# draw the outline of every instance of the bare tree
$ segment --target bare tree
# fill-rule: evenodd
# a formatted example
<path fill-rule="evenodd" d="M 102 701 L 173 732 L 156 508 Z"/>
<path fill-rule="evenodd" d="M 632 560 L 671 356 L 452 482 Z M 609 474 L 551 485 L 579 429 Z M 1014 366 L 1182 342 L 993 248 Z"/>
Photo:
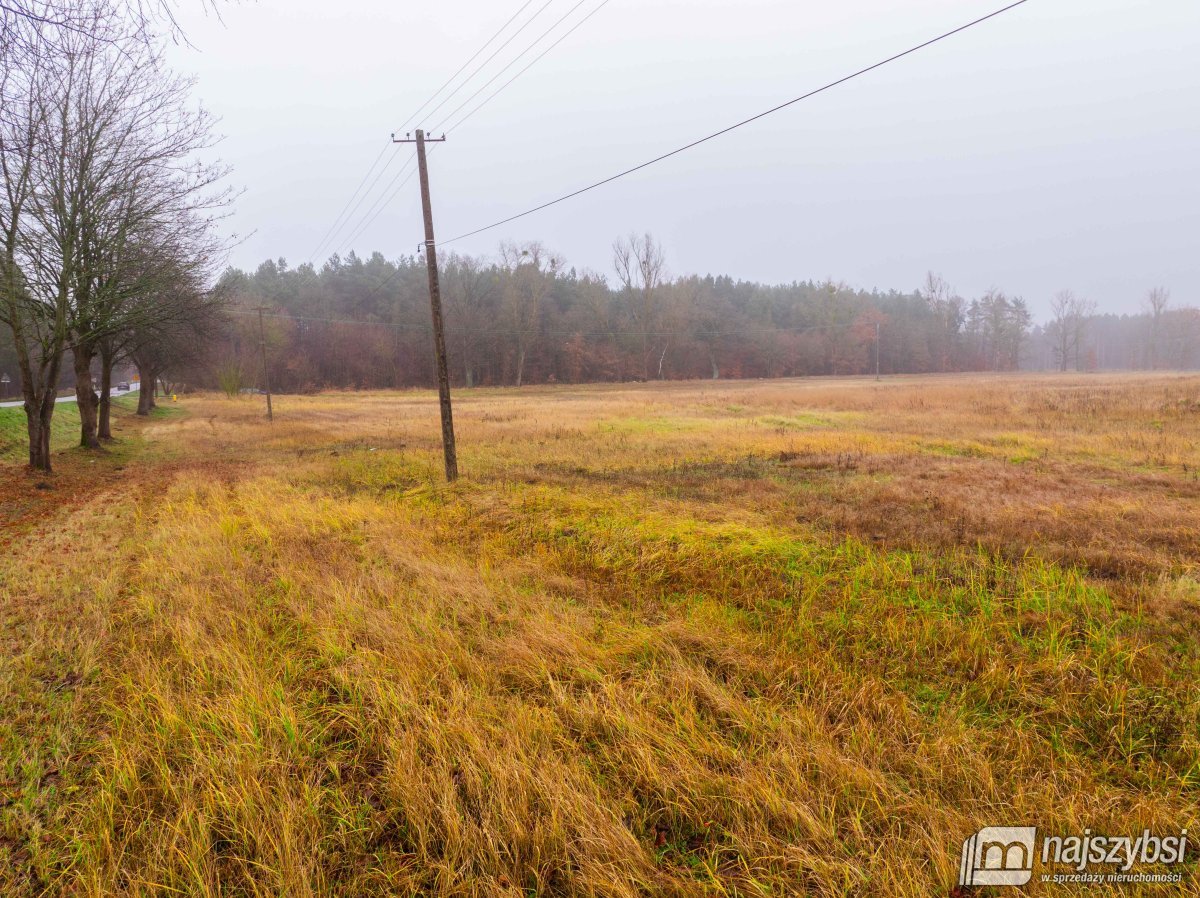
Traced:
<path fill-rule="evenodd" d="M 224 174 L 223 168 L 194 163 L 195 154 L 212 146 L 211 119 L 201 110 L 189 109 L 190 82 L 167 73 L 154 49 L 138 42 L 114 48 L 104 42 L 74 38 L 61 63 L 63 89 L 52 100 L 44 142 L 46 163 L 34 207 L 43 246 L 38 265 L 48 277 L 66 280 L 68 315 L 83 447 L 98 447 L 98 397 L 92 386 L 91 369 L 105 341 L 136 324 L 136 319 L 160 313 L 137 297 L 158 291 L 160 278 L 176 279 L 178 266 L 207 266 L 213 251 L 206 239 L 209 219 L 199 216 L 219 211 L 230 197 L 227 191 L 208 192 Z"/>
<path fill-rule="evenodd" d="M 1074 295 L 1068 290 L 1058 291 L 1051 301 L 1051 312 L 1053 317 L 1045 329 L 1051 338 L 1055 363 L 1062 372 L 1067 370 L 1073 347 L 1072 342 L 1073 329 L 1070 324 L 1071 311 L 1074 303 Z"/>
<path fill-rule="evenodd" d="M 36 297 L 25 269 L 30 256 L 27 235 L 36 184 L 39 142 L 45 111 L 41 96 L 54 83 L 41 58 L 19 42 L 5 40 L 0 46 L 0 166 L 3 172 L 4 194 L 0 210 L 0 236 L 4 240 L 0 260 L 0 319 L 11 331 L 20 376 L 29 442 L 29 463 L 34 469 L 50 470 L 50 427 L 63 353 L 68 334 L 65 305 L 57 295 L 48 303 Z"/>
<path fill-rule="evenodd" d="M 210 346 L 221 336 L 227 325 L 226 314 L 231 293 L 220 284 L 211 291 L 204 288 L 210 274 L 208 264 L 222 247 L 205 247 L 204 243 L 184 247 L 178 258 L 172 259 L 165 255 L 171 244 L 158 245 L 156 255 L 144 262 L 153 272 L 126 297 L 122 315 L 123 328 L 112 332 L 99 340 L 100 381 L 97 434 L 101 440 L 111 439 L 110 404 L 113 365 L 125 358 L 136 365 L 143 388 L 139 395 L 138 414 L 147 414 L 153 405 L 154 386 L 162 375 L 181 375 L 200 366 Z"/>
<path fill-rule="evenodd" d="M 633 234 L 614 243 L 614 269 L 627 297 L 630 301 L 630 313 L 638 328 L 644 377 L 649 380 L 651 359 L 659 345 L 666 338 L 660 334 L 661 301 L 660 288 L 666 276 L 665 257 L 661 246 L 650 233 L 640 236 Z M 665 357 L 665 346 L 660 357 Z"/>
<path fill-rule="evenodd" d="M 54 56 L 60 51 L 66 38 L 73 36 L 118 44 L 135 40 L 149 45 L 164 36 L 174 41 L 187 43 L 187 38 L 177 16 L 177 4 L 172 0 L 0 0 L 0 45 L 11 45 L 39 55 Z M 219 16 L 219 3 L 199 0 L 203 8 Z"/>
<path fill-rule="evenodd" d="M 540 333 L 542 303 L 548 293 L 561 265 L 561 261 L 536 241 L 520 245 L 508 243 L 501 246 L 501 257 L 506 276 L 503 297 L 505 316 L 512 331 L 516 356 L 515 386 L 523 384 L 525 365 L 530 348 L 535 344 Z"/>
<path fill-rule="evenodd" d="M 156 385 L 161 379 L 182 380 L 208 363 L 209 349 L 221 338 L 228 327 L 227 313 L 230 296 L 220 289 L 205 291 L 197 284 L 182 279 L 152 299 L 157 310 L 169 309 L 169 313 L 149 317 L 126 334 L 123 351 L 136 367 L 141 386 L 137 414 L 147 416 L 155 406 Z"/>
<path fill-rule="evenodd" d="M 1054 359 L 1061 371 L 1067 371 L 1072 362 L 1077 370 L 1082 367 L 1081 360 L 1081 351 L 1086 338 L 1087 325 L 1095 312 L 1095 302 L 1079 297 L 1069 290 L 1061 290 L 1051 299 L 1051 310 L 1053 317 L 1046 329 L 1053 342 Z"/>
<path fill-rule="evenodd" d="M 964 300 L 956 294 L 950 284 L 939 275 L 931 271 L 926 276 L 925 285 L 918 291 L 928 304 L 936 323 L 931 348 L 938 370 L 946 372 L 955 368 L 954 350 L 959 341 L 964 321 Z"/>
<path fill-rule="evenodd" d="M 1146 351 L 1147 367 L 1155 370 L 1159 368 L 1160 358 L 1160 346 L 1163 335 L 1162 329 L 1164 317 L 1168 309 L 1170 300 L 1170 293 L 1165 287 L 1157 286 L 1149 290 L 1143 304 L 1150 317 L 1149 328 Z"/>
<path fill-rule="evenodd" d="M 99 446 L 98 397 L 92 387 L 92 363 L 99 355 L 106 381 L 118 353 L 119 336 L 149 318 L 170 313 L 143 298 L 164 295 L 163 285 L 179 281 L 181 266 L 197 277 L 210 275 L 221 248 L 211 237 L 213 221 L 232 199 L 228 191 L 214 188 L 224 169 L 194 162 L 194 153 L 211 145 L 211 119 L 187 106 L 189 83 L 168 74 L 156 49 L 141 40 L 121 42 L 69 30 L 53 56 L 13 50 L 27 75 L 7 91 L 23 101 L 4 121 L 3 151 L 7 194 L 3 219 L 7 229 L 6 285 L 3 310 L 17 347 L 29 422 L 31 466 L 49 471 L 49 425 L 62 356 L 69 348 L 73 357 L 83 446 Z"/>

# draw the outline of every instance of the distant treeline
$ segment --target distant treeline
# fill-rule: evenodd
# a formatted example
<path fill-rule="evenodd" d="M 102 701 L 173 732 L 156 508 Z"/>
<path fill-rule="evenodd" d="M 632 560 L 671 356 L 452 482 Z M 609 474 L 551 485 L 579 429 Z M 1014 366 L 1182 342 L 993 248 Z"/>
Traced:
<path fill-rule="evenodd" d="M 1065 368 L 1054 321 L 1035 327 L 1022 354 L 1022 367 L 1029 370 L 1188 370 L 1200 368 L 1200 310 L 1188 307 L 1165 309 L 1156 321 L 1152 312 L 1118 315 L 1113 314 L 1093 315 L 1086 318 L 1084 336 L 1078 351 L 1066 353 L 1067 364 Z"/>
<path fill-rule="evenodd" d="M 614 277 L 570 268 L 539 244 L 505 245 L 494 260 L 450 254 L 441 258 L 441 278 L 452 379 L 466 385 L 867 374 L 878 368 L 883 374 L 1015 370 L 1023 368 L 1186 368 L 1200 363 L 1200 318 L 1195 310 L 1164 307 L 1155 315 L 1094 316 L 1090 304 L 1065 293 L 1055 300 L 1056 319 L 1036 326 L 1024 301 L 996 289 L 967 300 L 932 273 L 921 288 L 910 293 L 855 290 L 839 283 L 805 281 L 773 286 L 713 276 L 667 277 L 660 247 L 648 236 L 627 238 L 614 245 Z M 264 262 L 254 273 L 228 270 L 220 286 L 235 310 L 228 339 L 217 349 L 210 373 L 228 388 L 262 383 L 257 307 L 264 307 L 271 386 L 282 391 L 427 385 L 433 381 L 427 272 L 421 256 L 389 261 L 377 252 L 368 259 L 335 257 L 321 268 L 289 268 L 283 260 Z"/>

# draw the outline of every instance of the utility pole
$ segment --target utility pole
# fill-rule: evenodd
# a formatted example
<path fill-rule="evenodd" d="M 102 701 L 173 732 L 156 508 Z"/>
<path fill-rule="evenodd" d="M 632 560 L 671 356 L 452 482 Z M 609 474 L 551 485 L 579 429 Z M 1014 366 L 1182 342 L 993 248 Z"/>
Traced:
<path fill-rule="evenodd" d="M 260 306 L 255 308 L 258 313 L 260 329 L 260 345 L 264 384 L 266 393 L 267 415 L 269 422 L 273 422 L 273 416 L 272 401 L 266 351 L 265 329 L 263 316 L 264 312 L 264 307 Z"/>
<path fill-rule="evenodd" d="M 455 440 L 442 310 L 425 146 L 426 142 L 445 142 L 445 136 L 435 139 L 426 137 L 423 130 L 417 129 L 414 139 L 397 140 L 393 133 L 392 138 L 394 143 L 416 143 L 425 233 L 424 245 L 427 265 L 437 373 L 446 479 L 450 482 L 456 481 L 458 475 Z"/>
<path fill-rule="evenodd" d="M 880 323 L 877 321 L 875 325 L 875 380 L 880 381 Z"/>

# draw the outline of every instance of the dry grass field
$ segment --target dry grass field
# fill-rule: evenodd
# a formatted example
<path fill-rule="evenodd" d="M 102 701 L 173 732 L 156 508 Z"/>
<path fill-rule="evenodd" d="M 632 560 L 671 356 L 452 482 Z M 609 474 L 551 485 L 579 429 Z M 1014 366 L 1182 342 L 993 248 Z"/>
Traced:
<path fill-rule="evenodd" d="M 0 895 L 459 896 L 948 896 L 956 883 L 962 840 L 983 825 L 1035 825 L 1049 833 L 1200 832 L 1200 376 L 974 376 L 469 390 L 457 395 L 461 482 L 441 484 L 436 403 L 429 392 L 278 397 L 272 426 L 255 398 L 186 397 L 150 422 L 120 417 L 121 445 L 101 456 L 64 451 L 51 479 L 0 467 L 4 541 L 0 582 Z M 1198 894 L 1194 845 L 1180 886 L 1028 885 L 1032 895 Z"/>

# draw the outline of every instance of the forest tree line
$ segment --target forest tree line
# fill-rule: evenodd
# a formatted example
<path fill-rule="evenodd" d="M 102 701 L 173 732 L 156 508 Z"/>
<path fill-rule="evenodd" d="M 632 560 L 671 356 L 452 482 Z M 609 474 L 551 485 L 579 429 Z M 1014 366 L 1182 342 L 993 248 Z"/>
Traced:
<path fill-rule="evenodd" d="M 662 249 L 648 234 L 617 241 L 610 275 L 574 269 L 539 243 L 505 244 L 493 260 L 454 254 L 439 259 L 452 381 L 460 385 L 504 385 L 705 378 L 739 378 L 868 374 L 878 369 L 882 374 L 1043 369 L 1191 368 L 1200 363 L 1200 314 L 1159 301 L 1157 313 L 1100 317 L 1085 299 L 1055 304 L 1052 320 L 1036 325 L 1025 301 L 996 289 L 965 299 L 935 274 L 913 292 L 857 290 L 839 283 L 806 281 L 773 286 L 713 276 L 668 277 Z M 270 386 L 280 391 L 426 386 L 434 382 L 427 278 L 424 258 L 413 256 L 390 261 L 377 252 L 368 258 L 336 256 L 320 267 L 289 268 L 284 260 L 263 262 L 254 272 L 227 270 L 219 287 L 232 303 L 232 328 L 212 359 L 211 376 L 231 388 L 265 384 L 257 309 L 263 308 Z"/>
<path fill-rule="evenodd" d="M 830 281 L 767 285 L 720 276 L 668 277 L 661 247 L 647 234 L 616 241 L 611 274 L 578 271 L 538 243 L 504 244 L 492 260 L 451 253 L 440 262 L 452 380 L 459 386 L 872 374 L 984 371 L 1186 369 L 1200 367 L 1200 311 L 1173 303 L 1163 287 L 1147 291 L 1138 314 L 1099 315 L 1090 301 L 1064 290 L 1051 299 L 1049 319 L 1036 324 L 1025 301 L 997 289 L 966 299 L 934 273 L 913 292 L 858 290 Z M 211 290 L 184 290 L 177 325 L 127 329 L 93 375 L 106 394 L 113 361 L 134 365 L 145 385 L 163 381 L 235 392 L 267 386 L 282 392 L 427 386 L 434 382 L 426 265 L 419 255 L 390 260 L 377 253 L 368 258 L 335 256 L 318 269 L 269 259 L 252 272 L 229 268 Z M 0 366 L 7 371 L 12 342 L 0 346 Z M 72 384 L 75 372 L 68 367 L 60 379 Z M 160 338 L 138 345 L 139 332 Z"/>

